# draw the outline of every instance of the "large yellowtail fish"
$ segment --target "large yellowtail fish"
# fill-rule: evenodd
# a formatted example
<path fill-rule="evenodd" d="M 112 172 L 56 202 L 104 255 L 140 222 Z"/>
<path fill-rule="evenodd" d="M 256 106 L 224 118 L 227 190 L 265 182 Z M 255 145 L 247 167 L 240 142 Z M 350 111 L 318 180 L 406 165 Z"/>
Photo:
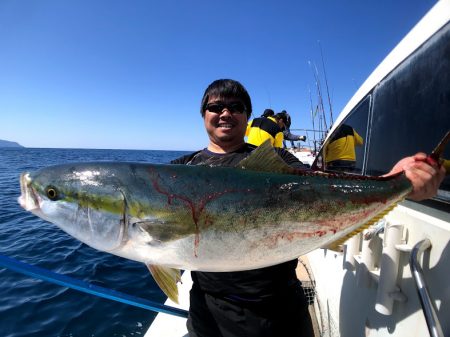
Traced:
<path fill-rule="evenodd" d="M 327 174 L 296 170 L 286 165 L 266 142 L 234 168 L 220 167 L 108 162 L 80 163 L 54 166 L 21 175 L 21 194 L 19 201 L 24 208 L 45 220 L 53 223 L 77 239 L 99 250 L 145 263 L 162 289 L 172 299 L 177 301 L 177 283 L 180 269 L 207 271 L 238 271 L 265 267 L 293 259 L 315 249 L 329 244 L 345 237 L 364 225 L 372 222 L 404 198 L 413 188 L 403 173 L 388 178 Z"/>

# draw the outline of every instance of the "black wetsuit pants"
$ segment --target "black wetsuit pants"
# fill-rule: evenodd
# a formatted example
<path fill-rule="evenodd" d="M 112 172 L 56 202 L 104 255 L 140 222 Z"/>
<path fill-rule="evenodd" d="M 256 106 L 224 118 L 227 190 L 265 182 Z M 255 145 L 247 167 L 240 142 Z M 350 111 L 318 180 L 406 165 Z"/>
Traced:
<path fill-rule="evenodd" d="M 313 329 L 306 299 L 301 284 L 297 283 L 275 298 L 252 302 L 231 300 L 223 297 L 218 297 L 205 293 L 195 283 L 190 293 L 190 307 L 187 325 L 190 337 L 314 337 Z"/>

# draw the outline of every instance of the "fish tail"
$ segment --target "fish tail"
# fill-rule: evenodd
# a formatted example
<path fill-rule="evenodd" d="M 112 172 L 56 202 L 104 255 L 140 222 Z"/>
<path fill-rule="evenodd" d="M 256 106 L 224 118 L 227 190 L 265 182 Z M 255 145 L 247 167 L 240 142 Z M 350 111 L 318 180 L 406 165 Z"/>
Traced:
<path fill-rule="evenodd" d="M 446 171 L 446 175 L 450 175 L 450 160 L 444 159 L 443 161 L 443 165 Z"/>
<path fill-rule="evenodd" d="M 440 166 L 444 166 L 446 170 L 446 175 L 450 175 L 450 160 L 446 159 L 443 158 L 443 154 L 446 147 L 446 146 L 450 140 L 450 132 L 449 130 L 432 152 L 427 158 L 426 161 L 431 165 L 432 165 L 436 163 Z"/>
<path fill-rule="evenodd" d="M 443 154 L 446 147 L 450 140 L 450 132 L 449 130 L 432 152 L 425 160 L 428 164 L 432 165 L 436 165 L 436 162 L 440 166 L 444 166 L 446 170 L 446 175 L 450 175 L 450 160 L 443 158 Z M 378 221 L 382 218 L 394 208 L 397 206 L 398 202 L 402 201 L 402 199 L 392 205 L 384 211 L 373 218 L 369 222 L 355 230 L 351 232 L 345 236 L 333 242 L 327 246 L 322 248 L 339 251 L 341 246 L 345 241 L 354 236 L 358 234 L 372 225 Z"/>

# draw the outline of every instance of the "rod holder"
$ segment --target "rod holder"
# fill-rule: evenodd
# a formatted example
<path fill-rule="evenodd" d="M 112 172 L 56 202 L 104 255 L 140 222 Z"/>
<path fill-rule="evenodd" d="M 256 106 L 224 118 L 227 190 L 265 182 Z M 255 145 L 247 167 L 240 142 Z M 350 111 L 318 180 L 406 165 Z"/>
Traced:
<path fill-rule="evenodd" d="M 346 241 L 346 246 L 344 262 L 344 268 L 346 268 L 352 270 L 354 269 L 356 264 L 355 255 L 358 255 L 359 253 L 361 241 L 361 233 L 358 233 L 358 234 L 354 236 Z"/>
<path fill-rule="evenodd" d="M 382 240 L 376 235 L 369 239 L 368 240 L 364 239 L 362 240 L 361 261 L 357 269 L 356 280 L 358 287 L 363 287 L 368 288 L 372 285 L 373 281 L 373 277 L 371 274 L 372 270 L 373 272 L 379 264 L 379 262 L 382 250 Z"/>
<path fill-rule="evenodd" d="M 394 301 L 400 299 L 406 302 L 406 296 L 402 296 L 400 288 L 397 285 L 397 280 L 399 265 L 400 251 L 395 247 L 402 242 L 403 234 L 403 225 L 396 225 L 388 225 L 385 230 L 384 243 L 380 265 L 380 275 L 378 284 L 378 288 L 375 307 L 375 310 L 381 314 L 386 315 L 391 315 L 392 313 Z"/>

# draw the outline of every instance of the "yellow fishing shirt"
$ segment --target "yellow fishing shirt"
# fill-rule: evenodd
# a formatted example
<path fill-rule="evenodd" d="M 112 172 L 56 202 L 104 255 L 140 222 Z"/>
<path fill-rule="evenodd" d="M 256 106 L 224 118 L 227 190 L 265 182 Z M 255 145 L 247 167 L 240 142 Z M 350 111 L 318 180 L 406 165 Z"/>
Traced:
<path fill-rule="evenodd" d="M 343 124 L 337 132 L 335 136 L 333 136 L 330 142 L 326 147 L 325 152 L 325 160 L 327 163 L 338 160 L 356 161 L 355 147 L 363 145 L 363 140 L 361 136 L 351 127 Z"/>
<path fill-rule="evenodd" d="M 265 142 L 265 141 L 269 139 L 272 145 L 272 146 L 280 148 L 282 147 L 283 139 L 283 133 L 281 129 L 276 122 L 275 118 L 271 117 L 260 117 L 254 119 L 248 123 L 246 133 L 247 139 L 247 143 L 258 146 Z"/>

